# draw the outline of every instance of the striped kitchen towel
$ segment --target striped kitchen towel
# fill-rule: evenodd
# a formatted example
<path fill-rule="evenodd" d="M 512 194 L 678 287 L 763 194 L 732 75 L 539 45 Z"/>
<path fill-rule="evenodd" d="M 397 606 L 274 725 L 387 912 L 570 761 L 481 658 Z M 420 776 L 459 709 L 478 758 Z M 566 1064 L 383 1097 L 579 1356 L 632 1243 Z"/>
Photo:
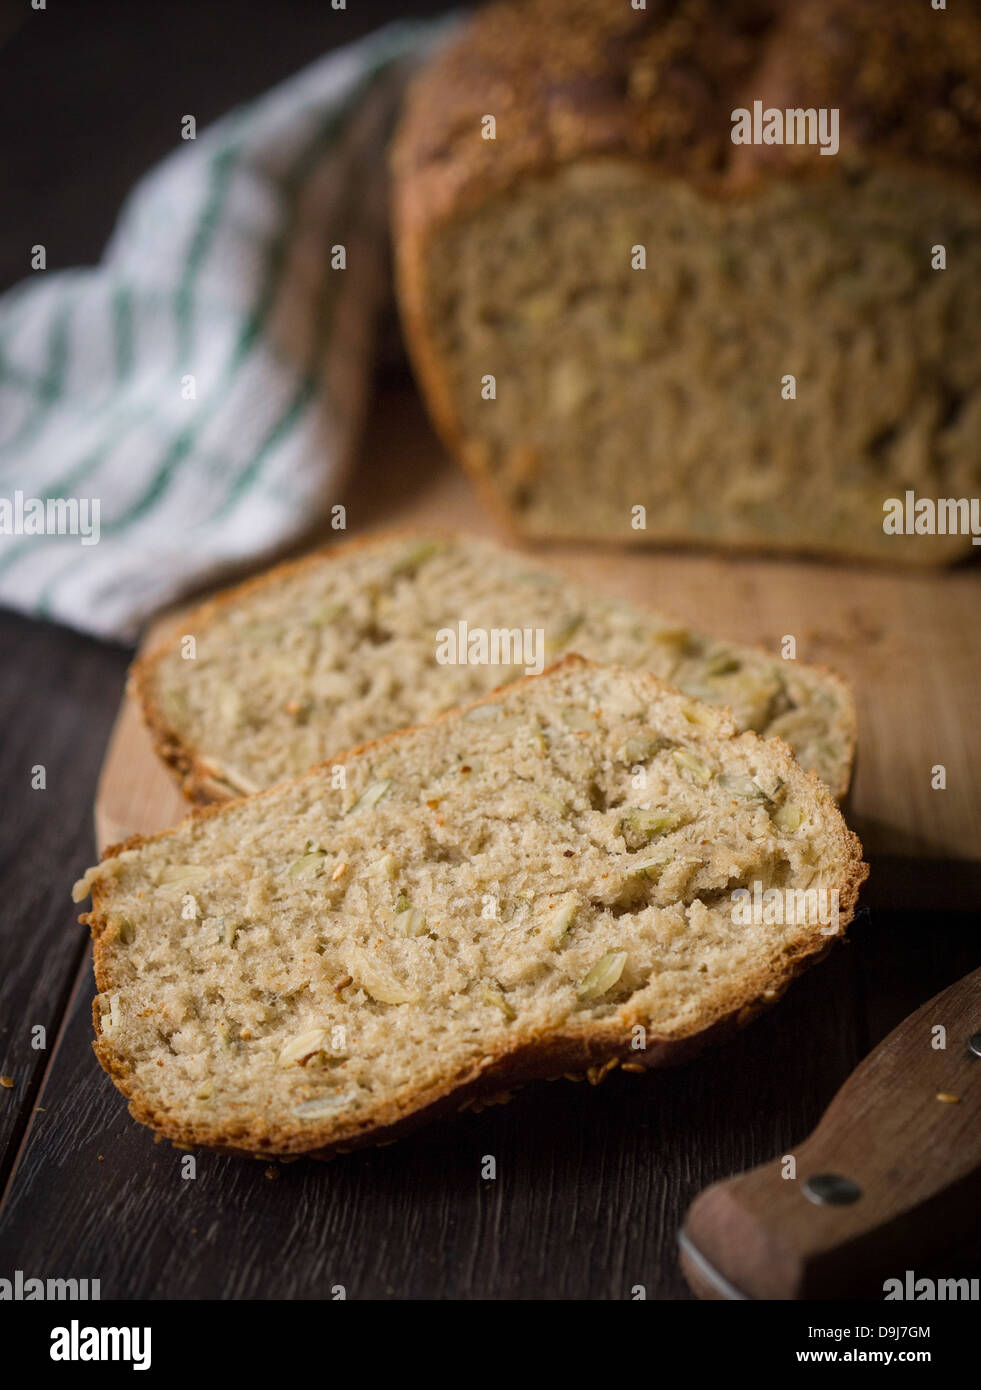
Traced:
<path fill-rule="evenodd" d="M 243 563 L 267 558 L 303 533 L 335 501 L 359 432 L 369 373 L 372 329 L 385 287 L 385 144 L 412 61 L 444 37 L 448 20 L 398 22 L 324 58 L 186 142 L 140 181 L 125 204 L 100 266 L 84 270 L 39 270 L 0 299 L 0 604 L 110 639 L 132 641 L 147 618 L 168 602 Z"/>

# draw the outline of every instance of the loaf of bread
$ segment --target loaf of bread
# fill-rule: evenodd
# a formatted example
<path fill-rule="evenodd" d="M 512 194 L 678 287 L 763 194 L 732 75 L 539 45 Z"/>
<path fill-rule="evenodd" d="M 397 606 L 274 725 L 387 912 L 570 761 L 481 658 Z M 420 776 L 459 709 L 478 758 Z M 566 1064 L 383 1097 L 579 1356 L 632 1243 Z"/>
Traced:
<path fill-rule="evenodd" d="M 600 595 L 520 554 L 472 537 L 396 535 L 349 543 L 276 568 L 219 596 L 183 618 L 173 637 L 135 665 L 131 682 L 163 758 L 176 770 L 190 799 L 208 801 L 254 791 L 299 774 L 317 761 L 403 727 L 419 724 L 573 651 L 593 660 L 647 668 L 702 701 L 731 707 L 739 727 L 785 738 L 804 767 L 816 769 L 838 797 L 848 785 L 855 740 L 855 714 L 848 688 L 832 673 L 695 633 L 676 621 Z M 533 652 L 499 648 L 506 664 L 469 661 L 471 634 L 531 634 Z"/>
<path fill-rule="evenodd" d="M 393 157 L 395 234 L 402 317 L 417 373 L 436 426 L 499 513 L 526 537 L 713 544 L 939 564 L 972 552 L 968 504 L 981 488 L 981 9 L 884 0 L 650 0 L 642 10 L 622 0 L 505 0 L 480 12 L 418 78 L 407 104 Z M 766 112 L 782 115 L 766 129 L 803 143 L 734 144 L 732 134 L 760 137 Z"/>
<path fill-rule="evenodd" d="M 75 886 L 76 902 L 91 890 L 96 979 L 96 1053 L 140 1120 L 177 1143 L 267 1154 L 327 1154 L 392 1137 L 414 1122 L 537 1078 L 587 1071 L 594 1080 L 618 1064 L 636 1071 L 684 1056 L 769 1003 L 846 928 L 865 872 L 860 847 L 821 781 L 795 764 L 785 743 L 737 732 L 727 713 L 685 698 L 649 674 L 568 658 L 556 667 L 420 729 L 402 731 L 264 793 L 200 811 L 172 831 L 116 847 Z"/>

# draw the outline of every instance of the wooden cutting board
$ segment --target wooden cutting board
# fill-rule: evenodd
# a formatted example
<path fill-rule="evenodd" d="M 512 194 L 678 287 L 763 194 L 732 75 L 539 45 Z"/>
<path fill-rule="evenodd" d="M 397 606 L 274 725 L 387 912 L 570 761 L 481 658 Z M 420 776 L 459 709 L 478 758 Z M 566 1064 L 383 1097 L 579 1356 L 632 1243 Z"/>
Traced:
<path fill-rule="evenodd" d="M 543 557 L 595 588 L 648 604 L 714 634 L 776 650 L 785 634 L 796 636 L 798 659 L 832 666 L 851 681 L 856 694 L 859 723 L 858 761 L 847 815 L 874 863 L 875 900 L 904 906 L 951 899 L 965 907 L 958 885 L 981 883 L 981 583 L 981 565 L 973 563 L 948 573 L 926 574 L 823 563 L 561 544 L 540 550 Z M 495 529 L 463 476 L 450 464 L 432 435 L 414 393 L 402 387 L 379 393 L 358 464 L 344 494 L 349 536 L 399 525 L 434 526 L 493 534 Z M 94 810 L 99 849 L 137 833 L 151 833 L 177 822 L 189 809 L 157 758 L 135 707 L 124 698 L 103 767 Z M 934 768 L 945 768 L 946 788 L 933 789 Z M 149 632 L 148 643 L 174 620 L 173 614 Z M 310 544 L 332 539 L 321 532 Z"/>

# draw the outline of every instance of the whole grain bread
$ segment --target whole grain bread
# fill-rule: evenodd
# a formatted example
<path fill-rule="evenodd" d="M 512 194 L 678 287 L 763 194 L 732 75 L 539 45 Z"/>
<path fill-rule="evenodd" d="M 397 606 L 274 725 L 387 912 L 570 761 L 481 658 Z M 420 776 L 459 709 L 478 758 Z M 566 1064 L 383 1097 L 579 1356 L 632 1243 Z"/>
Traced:
<path fill-rule="evenodd" d="M 253 791 L 298 774 L 330 755 L 409 725 L 418 724 L 524 674 L 526 666 L 514 650 L 498 652 L 509 664 L 440 663 L 440 635 L 467 623 L 468 631 L 542 634 L 539 669 L 573 650 L 592 660 L 642 667 L 674 683 L 691 696 L 733 709 L 738 726 L 787 739 L 803 766 L 816 769 L 838 797 L 847 789 L 855 744 L 855 714 L 849 690 L 834 673 L 705 636 L 661 615 L 603 596 L 517 552 L 468 536 L 396 535 L 349 543 L 276 568 L 227 592 L 182 618 L 172 637 L 134 666 L 132 684 L 163 758 L 176 770 L 188 796 L 201 802 Z"/>
<path fill-rule="evenodd" d="M 518 533 L 531 537 L 662 541 L 840 554 L 885 561 L 944 563 L 972 552 L 969 528 L 958 534 L 890 534 L 884 528 L 891 498 L 971 499 L 981 490 L 981 343 L 981 13 L 976 6 L 865 0 L 652 0 L 641 10 L 619 0 L 504 0 L 481 11 L 415 81 L 394 149 L 394 217 L 400 302 L 409 346 L 434 422 L 494 507 Z M 763 109 L 838 112 L 840 151 L 826 158 L 816 144 L 732 144 L 732 116 L 759 101 Z"/>
<path fill-rule="evenodd" d="M 680 695 L 649 674 L 568 658 L 554 668 L 420 729 L 399 732 L 270 791 L 195 813 L 173 831 L 117 846 L 75 886 L 76 902 L 91 892 L 96 979 L 95 1052 L 139 1120 L 176 1142 L 239 1152 L 324 1155 L 388 1138 L 440 1111 L 460 1108 L 534 1078 L 585 1072 L 595 1081 L 617 1065 L 636 1071 L 685 1057 L 770 1004 L 848 925 L 867 866 L 825 785 L 795 764 L 785 743 L 737 732 L 728 715 Z"/>

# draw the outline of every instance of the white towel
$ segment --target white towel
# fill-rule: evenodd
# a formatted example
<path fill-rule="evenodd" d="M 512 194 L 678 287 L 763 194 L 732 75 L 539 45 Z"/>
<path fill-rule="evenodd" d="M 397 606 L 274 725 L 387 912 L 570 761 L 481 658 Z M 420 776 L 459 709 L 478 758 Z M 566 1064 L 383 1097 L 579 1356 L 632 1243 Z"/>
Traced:
<path fill-rule="evenodd" d="M 375 317 L 384 285 L 385 145 L 412 59 L 441 39 L 447 21 L 395 23 L 319 61 L 180 146 L 133 189 L 98 268 L 66 271 L 39 270 L 0 299 L 0 603 L 107 638 L 131 642 L 148 616 L 188 591 L 247 561 L 264 559 L 294 540 L 337 501 L 361 422 Z"/>

